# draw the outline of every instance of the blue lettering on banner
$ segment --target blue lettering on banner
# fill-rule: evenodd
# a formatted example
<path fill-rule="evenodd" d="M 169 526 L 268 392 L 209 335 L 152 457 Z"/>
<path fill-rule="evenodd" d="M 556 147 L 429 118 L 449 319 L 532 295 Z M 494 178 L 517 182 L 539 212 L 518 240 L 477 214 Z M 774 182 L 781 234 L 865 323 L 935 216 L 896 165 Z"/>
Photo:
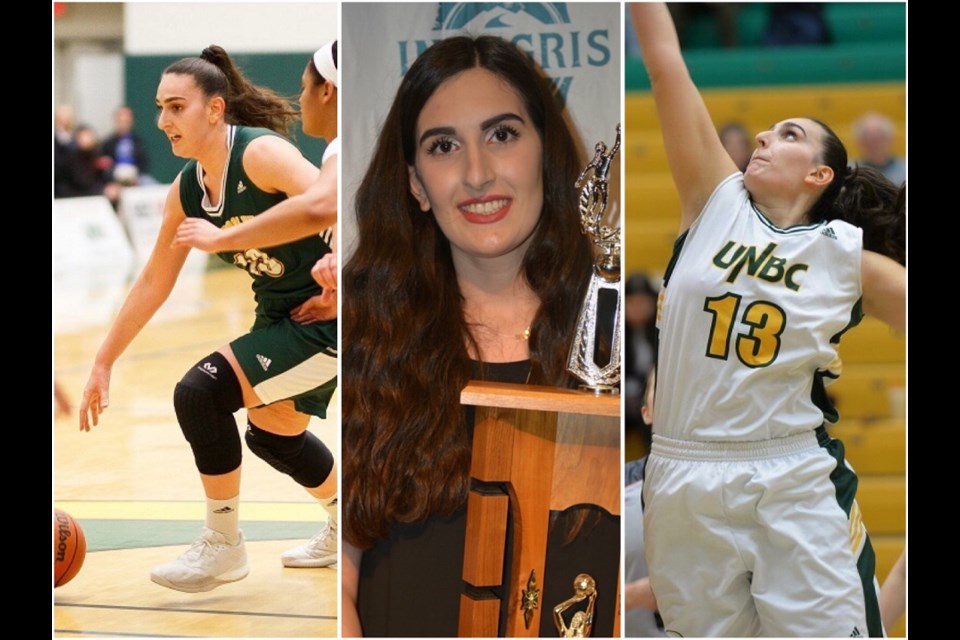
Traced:
<path fill-rule="evenodd" d="M 566 3 L 460 3 L 440 2 L 437 17 L 433 26 L 434 31 L 463 29 L 477 22 L 482 22 L 482 27 L 486 29 L 508 27 L 514 22 L 516 17 L 526 15 L 543 24 L 570 24 Z"/>
<path fill-rule="evenodd" d="M 580 30 L 566 31 L 563 25 L 571 25 L 567 3 L 459 3 L 441 2 L 431 31 L 449 33 L 490 31 L 494 33 L 499 29 L 511 29 L 519 32 L 512 35 L 511 41 L 524 51 L 546 71 L 564 103 L 575 76 L 566 71 L 585 67 L 602 67 L 610 64 L 611 56 L 609 29 L 603 28 L 587 32 Z M 405 75 L 413 61 L 441 37 L 430 39 L 415 39 L 398 42 L 400 76 Z M 537 33 L 535 23 L 553 27 Z"/>
<path fill-rule="evenodd" d="M 607 30 L 598 30 L 590 33 L 588 37 L 588 42 L 589 48 L 593 51 L 601 54 L 601 58 L 595 59 L 591 56 L 588 56 L 588 63 L 592 66 L 604 66 L 610 61 L 610 50 L 608 46 L 599 42 L 601 36 L 608 44 L 609 38 Z"/>

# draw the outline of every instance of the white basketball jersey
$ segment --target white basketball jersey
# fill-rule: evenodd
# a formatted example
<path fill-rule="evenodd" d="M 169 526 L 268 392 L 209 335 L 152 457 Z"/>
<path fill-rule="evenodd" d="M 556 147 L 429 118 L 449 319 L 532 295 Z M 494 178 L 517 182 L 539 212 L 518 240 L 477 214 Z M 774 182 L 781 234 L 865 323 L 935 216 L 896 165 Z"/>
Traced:
<path fill-rule="evenodd" d="M 339 136 L 330 141 L 324 151 L 321 162 L 321 166 L 331 157 L 339 155 L 340 145 Z"/>
<path fill-rule="evenodd" d="M 824 386 L 839 375 L 840 363 L 836 348 L 842 333 L 860 320 L 862 230 L 839 220 L 779 229 L 753 206 L 739 172 L 721 182 L 690 229 L 679 238 L 665 276 L 658 313 L 660 337 L 655 406 L 655 433 L 679 440 L 732 441 L 763 440 L 784 437 L 811 430 L 838 417 L 825 395 Z"/>

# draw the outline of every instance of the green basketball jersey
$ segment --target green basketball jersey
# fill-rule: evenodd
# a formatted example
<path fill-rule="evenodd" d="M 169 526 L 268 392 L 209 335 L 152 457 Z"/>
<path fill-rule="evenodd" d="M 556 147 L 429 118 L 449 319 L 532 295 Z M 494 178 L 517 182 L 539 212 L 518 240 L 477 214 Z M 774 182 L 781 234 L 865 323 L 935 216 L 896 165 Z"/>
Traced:
<path fill-rule="evenodd" d="M 253 279 L 252 288 L 255 294 L 258 318 L 275 320 L 286 316 L 291 308 L 309 297 L 320 293 L 321 289 L 310 275 L 311 268 L 321 256 L 329 252 L 330 248 L 318 234 L 294 242 L 264 249 L 251 249 L 217 253 L 221 259 L 248 272 Z M 282 193 L 267 193 L 258 188 L 244 171 L 243 155 L 249 143 L 260 136 L 277 134 L 267 129 L 230 125 L 228 129 L 228 161 L 222 184 L 220 203 L 216 206 L 211 206 L 203 184 L 203 172 L 196 160 L 190 160 L 181 172 L 180 185 L 180 200 L 187 216 L 206 219 L 221 228 L 239 224 L 265 211 L 288 197 Z"/>

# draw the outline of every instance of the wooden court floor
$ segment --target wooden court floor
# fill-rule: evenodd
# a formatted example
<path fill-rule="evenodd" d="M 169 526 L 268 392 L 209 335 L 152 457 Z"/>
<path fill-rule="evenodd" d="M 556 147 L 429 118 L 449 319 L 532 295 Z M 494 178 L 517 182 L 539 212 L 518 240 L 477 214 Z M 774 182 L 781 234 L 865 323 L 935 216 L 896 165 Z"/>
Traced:
<path fill-rule="evenodd" d="M 113 368 L 110 407 L 92 432 L 80 433 L 75 409 L 96 351 L 126 292 L 123 282 L 93 282 L 80 276 L 54 279 L 54 371 L 56 380 L 74 404 L 73 414 L 53 419 L 54 446 L 53 457 L 54 505 L 71 513 L 84 529 L 88 546 L 86 561 L 76 578 L 53 592 L 53 630 L 56 637 L 112 636 L 321 637 L 337 635 L 337 566 L 320 569 L 286 569 L 281 566 L 280 553 L 314 535 L 327 515 L 299 486 L 244 450 L 240 515 L 252 572 L 246 579 L 200 594 L 186 594 L 160 587 L 149 580 L 150 567 L 176 558 L 198 534 L 203 518 L 203 494 L 190 452 L 176 422 L 172 402 L 173 387 L 190 365 L 246 330 L 252 322 L 252 296 L 248 278 L 234 268 L 183 274 L 170 299 Z M 338 411 L 333 410 L 327 420 L 313 420 L 310 427 L 339 457 Z M 237 413 L 238 426 L 246 423 L 243 412 Z"/>

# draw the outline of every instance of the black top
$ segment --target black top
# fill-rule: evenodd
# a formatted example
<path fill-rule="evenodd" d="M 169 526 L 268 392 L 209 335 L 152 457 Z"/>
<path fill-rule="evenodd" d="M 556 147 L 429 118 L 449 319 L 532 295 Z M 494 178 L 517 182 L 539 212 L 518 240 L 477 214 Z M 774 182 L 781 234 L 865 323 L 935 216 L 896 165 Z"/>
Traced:
<path fill-rule="evenodd" d="M 364 636 L 440 637 L 457 635 L 460 594 L 465 590 L 462 575 L 463 551 L 466 532 L 466 507 L 465 503 L 458 511 L 446 518 L 432 517 L 418 523 L 393 525 L 388 536 L 362 555 L 357 595 L 357 606 Z M 574 576 L 582 572 L 591 573 L 598 583 L 598 595 L 593 636 L 611 635 L 615 603 L 620 551 L 619 518 L 592 507 L 591 513 L 577 538 L 568 545 L 561 544 L 566 525 L 562 521 L 578 509 L 552 514 L 544 577 L 537 576 L 541 594 L 541 637 L 557 637 L 552 619 L 552 607 L 571 596 Z M 528 379 L 529 362 L 488 363 L 474 369 L 476 378 L 501 382 L 524 383 Z M 465 416 L 468 429 L 472 431 L 474 414 L 470 409 Z M 507 612 L 501 611 L 501 630 Z M 504 584 L 510 584 L 509 576 L 505 576 Z"/>

